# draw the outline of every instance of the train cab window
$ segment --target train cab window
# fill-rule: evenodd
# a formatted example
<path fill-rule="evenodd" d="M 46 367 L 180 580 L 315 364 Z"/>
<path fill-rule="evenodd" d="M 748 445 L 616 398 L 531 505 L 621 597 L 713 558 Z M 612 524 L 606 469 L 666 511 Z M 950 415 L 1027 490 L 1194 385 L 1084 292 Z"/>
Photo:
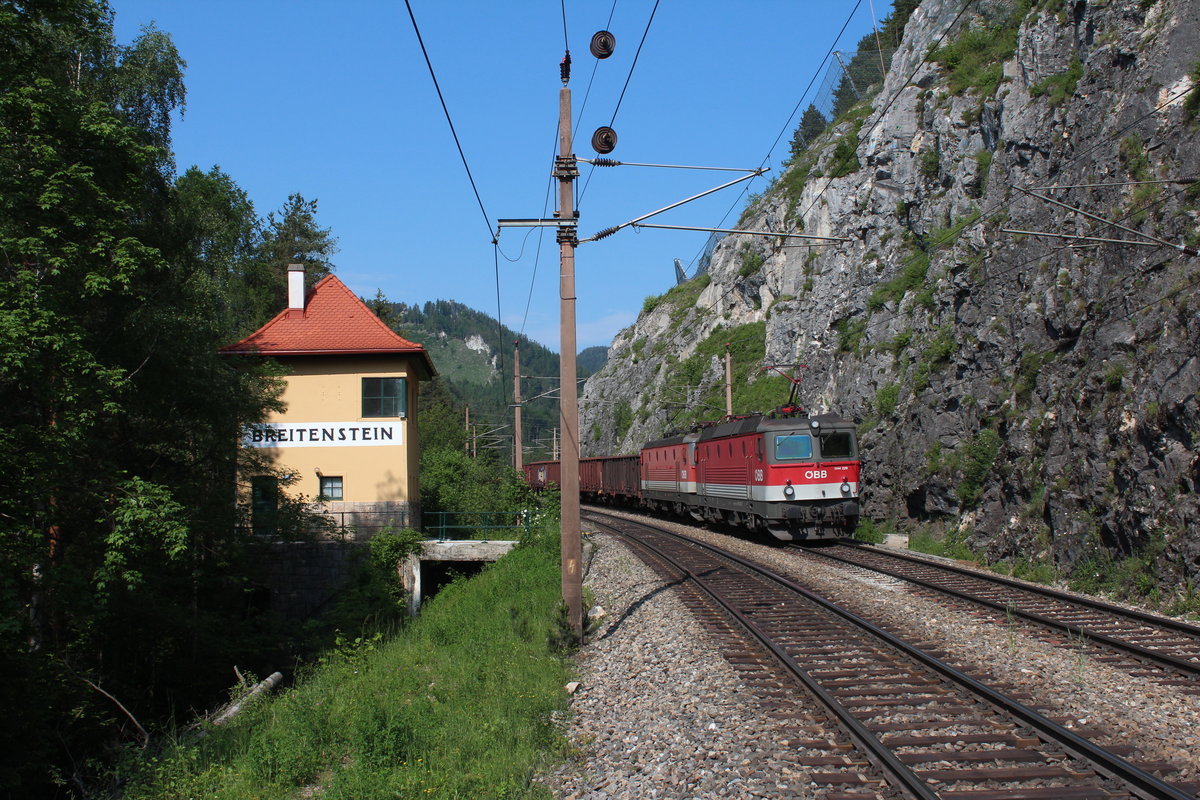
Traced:
<path fill-rule="evenodd" d="M 854 458 L 854 437 L 849 431 L 833 432 L 821 435 L 820 440 L 821 455 L 825 458 Z"/>
<path fill-rule="evenodd" d="M 777 434 L 774 438 L 774 457 L 776 461 L 787 461 L 808 459 L 812 457 L 812 438 L 807 434 Z"/>

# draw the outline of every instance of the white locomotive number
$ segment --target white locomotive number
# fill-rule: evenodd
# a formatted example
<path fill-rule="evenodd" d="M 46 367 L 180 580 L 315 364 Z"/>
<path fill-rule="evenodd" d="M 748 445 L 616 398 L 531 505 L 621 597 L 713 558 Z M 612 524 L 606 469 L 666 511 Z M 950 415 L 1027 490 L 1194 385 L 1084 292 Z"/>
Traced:
<path fill-rule="evenodd" d="M 760 469 L 756 469 L 754 472 L 754 480 L 761 483 L 764 479 L 764 471 Z"/>
<path fill-rule="evenodd" d="M 805 479 L 823 479 L 828 477 L 828 470 L 809 470 L 804 473 Z"/>

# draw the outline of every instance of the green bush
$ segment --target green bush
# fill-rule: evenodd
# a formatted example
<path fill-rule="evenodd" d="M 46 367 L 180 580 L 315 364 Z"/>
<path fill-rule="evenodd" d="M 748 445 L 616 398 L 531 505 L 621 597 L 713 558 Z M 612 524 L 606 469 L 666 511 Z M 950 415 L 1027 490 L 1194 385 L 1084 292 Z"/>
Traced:
<path fill-rule="evenodd" d="M 633 417 L 630 402 L 627 400 L 621 400 L 616 406 L 613 411 L 613 420 L 614 432 L 617 442 L 621 442 L 632 425 Z"/>
<path fill-rule="evenodd" d="M 908 292 L 924 285 L 930 265 L 929 254 L 918 249 L 907 258 L 900 274 L 892 279 L 877 285 L 868 299 L 867 306 L 870 311 L 877 311 L 881 309 L 889 302 L 899 302 Z"/>
<path fill-rule="evenodd" d="M 900 389 L 900 385 L 893 383 L 877 391 L 874 403 L 876 411 L 881 420 L 885 420 L 891 417 L 897 407 Z"/>
<path fill-rule="evenodd" d="M 1059 105 L 1072 96 L 1083 73 L 1083 66 L 1078 55 L 1074 55 L 1067 70 L 1062 73 L 1048 77 L 1031 86 L 1029 90 L 1031 97 L 1037 97 L 1046 96 L 1051 107 Z"/>
<path fill-rule="evenodd" d="M 981 196 L 985 190 L 990 173 L 990 169 L 994 158 L 994 153 L 986 149 L 982 149 L 976 153 L 976 159 L 978 175 L 978 185 L 977 196 Z"/>
<path fill-rule="evenodd" d="M 838 352 L 853 353 L 858 351 L 866 334 L 867 322 L 864 318 L 853 321 L 845 319 L 835 325 L 838 332 Z"/>
<path fill-rule="evenodd" d="M 744 245 L 740 251 L 741 259 L 741 266 L 739 270 L 739 277 L 745 278 L 758 272 L 762 267 L 765 259 L 748 245 Z"/>
<path fill-rule="evenodd" d="M 930 148 L 922 151 L 919 161 L 919 172 L 924 177 L 931 180 L 936 179 L 940 173 L 940 151 L 935 147 Z"/>
<path fill-rule="evenodd" d="M 1184 100 L 1183 106 L 1186 119 L 1191 120 L 1195 119 L 1200 110 L 1200 88 L 1195 88 L 1200 86 L 1200 60 L 1194 64 L 1192 71 L 1189 74 L 1193 84 L 1193 88 Z"/>
<path fill-rule="evenodd" d="M 876 544 L 882 544 L 885 540 L 886 534 L 892 532 L 892 527 L 890 523 L 877 523 L 870 519 L 865 517 L 860 517 L 859 521 L 854 533 L 854 538 L 860 541 Z"/>
<path fill-rule="evenodd" d="M 861 165 L 857 156 L 857 149 L 859 145 L 859 134 L 864 120 L 859 119 L 851 128 L 847 134 L 839 138 L 827 167 L 826 172 L 827 177 L 838 178 L 848 175 L 860 169 Z"/>
<path fill-rule="evenodd" d="M 948 89 L 955 95 L 974 89 L 982 98 L 995 94 L 1003 77 L 1003 63 L 1016 52 L 1019 18 L 1015 13 L 1014 18 L 993 26 L 969 28 L 962 30 L 954 40 L 939 48 L 930 50 L 928 58 L 941 64 L 948 72 Z"/>
<path fill-rule="evenodd" d="M 1120 364 L 1112 364 L 1105 372 L 1103 378 L 1104 384 L 1109 390 L 1114 391 L 1119 390 L 1127 373 L 1126 368 Z"/>
<path fill-rule="evenodd" d="M 1001 442 L 999 434 L 994 429 L 986 428 L 977 433 L 965 446 L 965 452 L 960 464 L 964 475 L 956 490 L 956 494 L 963 506 L 970 507 L 976 503 L 981 495 L 985 479 L 990 472 L 1000 449 Z"/>
<path fill-rule="evenodd" d="M 976 554 L 965 544 L 965 534 L 959 531 L 954 531 L 943 536 L 938 536 L 930 529 L 920 529 L 909 535 L 909 549 L 918 552 L 964 560 L 976 560 Z"/>

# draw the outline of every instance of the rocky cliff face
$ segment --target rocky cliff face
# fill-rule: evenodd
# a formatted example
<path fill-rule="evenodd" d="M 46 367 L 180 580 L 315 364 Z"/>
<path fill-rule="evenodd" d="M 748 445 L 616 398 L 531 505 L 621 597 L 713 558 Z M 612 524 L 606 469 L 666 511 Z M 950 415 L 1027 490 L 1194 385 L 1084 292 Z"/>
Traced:
<path fill-rule="evenodd" d="M 723 338 L 762 339 L 745 349 L 736 379 L 738 394 L 765 409 L 762 364 L 804 363 L 801 399 L 811 410 L 830 410 L 861 420 L 866 513 L 874 519 L 953 531 L 993 557 L 1052 559 L 1068 569 L 1098 555 L 1152 552 L 1165 584 L 1200 581 L 1200 403 L 1200 258 L 1200 184 L 1180 180 L 1200 176 L 1198 96 L 1200 1 L 1176 0 L 1017 4 L 927 0 L 913 13 L 880 92 L 830 127 L 744 215 L 739 228 L 838 237 L 834 242 L 731 234 L 714 253 L 710 274 L 652 301 L 636 323 L 613 340 L 607 367 L 589 381 L 580 405 L 585 454 L 628 452 L 680 421 L 672 409 L 721 398 Z M 1013 231 L 1062 233 L 1061 239 Z"/>

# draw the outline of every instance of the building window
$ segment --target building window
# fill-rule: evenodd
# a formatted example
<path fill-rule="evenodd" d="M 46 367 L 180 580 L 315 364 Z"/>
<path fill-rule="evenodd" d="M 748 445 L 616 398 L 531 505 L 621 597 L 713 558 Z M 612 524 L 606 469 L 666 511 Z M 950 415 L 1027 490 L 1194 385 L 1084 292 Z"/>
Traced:
<path fill-rule="evenodd" d="M 406 378 L 393 377 L 391 378 L 362 378 L 362 417 L 406 417 Z"/>
<path fill-rule="evenodd" d="M 254 476 L 251 480 L 251 523 L 252 529 L 255 534 L 267 536 L 274 535 L 277 523 L 279 491 L 277 479 L 273 476 Z"/>
<path fill-rule="evenodd" d="M 343 500 L 343 480 L 342 476 L 321 476 L 320 481 L 320 500 L 335 501 L 339 501 Z"/>

